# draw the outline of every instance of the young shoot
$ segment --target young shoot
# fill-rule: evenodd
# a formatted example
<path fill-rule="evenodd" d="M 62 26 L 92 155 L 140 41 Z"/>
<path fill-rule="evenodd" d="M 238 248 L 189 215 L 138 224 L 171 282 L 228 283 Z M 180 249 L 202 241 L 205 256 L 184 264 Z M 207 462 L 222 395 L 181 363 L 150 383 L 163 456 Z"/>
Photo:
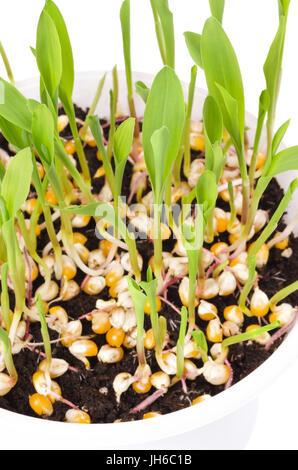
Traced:
<path fill-rule="evenodd" d="M 13 358 L 11 348 L 11 342 L 7 332 L 1 327 L 0 328 L 0 342 L 2 346 L 2 353 L 4 357 L 5 366 L 9 375 L 12 379 L 11 388 L 17 383 L 18 379 L 18 374 L 15 367 L 13 360 Z"/>
<path fill-rule="evenodd" d="M 183 375 L 184 371 L 184 349 L 187 326 L 188 316 L 187 308 L 184 305 L 181 310 L 181 320 L 179 334 L 179 338 L 177 344 L 177 373 L 176 375 L 178 379 L 181 379 Z"/>
<path fill-rule="evenodd" d="M 227 351 L 230 346 L 254 339 L 268 332 L 278 328 L 280 326 L 280 322 L 276 320 L 276 322 L 270 324 L 263 327 L 253 329 L 245 333 L 229 337 L 229 338 L 224 339 L 222 343 L 221 342 L 222 352 Z"/>
<path fill-rule="evenodd" d="M 174 28 L 173 15 L 169 8 L 168 4 L 168 0 L 150 0 L 153 14 L 154 18 L 156 35 L 163 64 L 173 68 L 175 68 L 175 41 Z"/>
<path fill-rule="evenodd" d="M 137 342 L 136 346 L 139 364 L 139 367 L 144 369 L 146 362 L 145 352 L 144 345 L 144 314 L 145 306 L 147 299 L 146 295 L 142 291 L 138 284 L 131 278 L 127 277 L 128 288 L 133 301 L 137 324 Z"/>
<path fill-rule="evenodd" d="M 273 296 L 271 298 L 269 304 L 270 302 L 270 307 L 271 309 L 275 307 L 277 304 L 290 295 L 297 290 L 298 290 L 298 281 L 296 281 L 292 283 L 279 291 Z"/>
<path fill-rule="evenodd" d="M 227 229 L 230 230 L 232 227 L 235 221 L 237 215 L 236 211 L 235 202 L 233 185 L 231 181 L 228 182 L 229 201 L 230 209 L 230 214 L 231 212 L 230 218 Z"/>
<path fill-rule="evenodd" d="M 150 266 L 147 271 L 147 282 L 143 281 L 139 283 L 140 287 L 144 290 L 149 301 L 150 307 L 150 316 L 153 333 L 154 337 L 155 345 L 155 356 L 158 363 L 162 370 L 164 369 L 164 364 L 162 355 L 163 347 L 164 342 L 166 333 L 166 319 L 163 317 L 158 315 L 156 302 L 158 281 L 157 278 L 153 279 L 152 271 Z"/>
<path fill-rule="evenodd" d="M 36 304 L 37 306 L 40 319 L 41 327 L 41 332 L 43 340 L 47 364 L 48 371 L 49 371 L 51 366 L 52 360 L 52 353 L 50 339 L 48 328 L 46 320 L 44 308 L 42 300 L 40 295 L 38 295 L 36 300 Z"/>
<path fill-rule="evenodd" d="M 192 335 L 199 350 L 203 361 L 205 363 L 209 361 L 208 352 L 208 346 L 207 342 L 206 337 L 203 331 L 198 329 L 192 332 Z"/>
<path fill-rule="evenodd" d="M 88 126 L 88 117 L 94 115 L 95 112 L 102 94 L 102 92 L 105 82 L 107 74 L 105 73 L 100 80 L 92 103 L 88 111 L 85 122 L 81 131 L 82 135 L 83 135 L 87 132 Z"/>
<path fill-rule="evenodd" d="M 185 111 L 183 91 L 179 79 L 173 70 L 166 66 L 158 73 L 153 82 L 146 105 L 143 124 L 143 146 L 146 165 L 153 190 L 154 206 L 154 273 L 158 280 L 158 290 L 162 285 L 162 252 L 161 229 L 161 207 L 166 183 L 171 171 L 180 146 L 185 117 Z M 160 107 L 165 111 L 160 114 Z"/>
<path fill-rule="evenodd" d="M 14 84 L 15 86 L 15 82 L 11 66 L 8 58 L 3 45 L 1 41 L 0 42 L 0 54 L 2 58 L 6 71 L 8 78 L 13 86 Z"/>
<path fill-rule="evenodd" d="M 1 296 L 0 300 L 1 306 L 1 313 L 6 330 L 9 332 L 11 324 L 10 313 L 10 305 L 8 289 L 7 281 L 8 273 L 8 267 L 7 263 L 3 263 L 1 266 Z"/>
<path fill-rule="evenodd" d="M 124 0 L 121 7 L 120 12 L 120 19 L 122 32 L 123 44 L 123 48 L 125 63 L 126 77 L 128 96 L 128 101 L 130 113 L 131 117 L 135 118 L 135 130 L 134 134 L 136 138 L 139 137 L 139 124 L 137 118 L 134 100 L 133 91 L 132 73 L 131 64 L 131 36 L 130 13 L 130 0 Z"/>

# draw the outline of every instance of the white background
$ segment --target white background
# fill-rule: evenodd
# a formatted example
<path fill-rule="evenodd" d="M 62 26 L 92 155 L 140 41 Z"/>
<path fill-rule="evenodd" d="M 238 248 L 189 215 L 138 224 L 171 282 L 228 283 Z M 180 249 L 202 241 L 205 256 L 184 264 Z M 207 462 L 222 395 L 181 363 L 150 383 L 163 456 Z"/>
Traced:
<path fill-rule="evenodd" d="M 229 421 L 229 439 L 225 437 L 225 426 L 216 428 L 205 447 L 217 448 L 225 446 L 229 448 L 270 449 L 298 449 L 296 421 L 298 417 L 298 368 L 296 362 L 280 379 L 259 398 L 259 402 L 253 404 Z M 76 70 L 109 70 L 117 63 L 119 70 L 124 67 L 119 16 L 121 0 L 56 0 L 66 20 L 73 47 Z M 277 29 L 278 23 L 277 0 L 226 0 L 226 9 L 224 19 L 224 26 L 236 50 L 242 71 L 245 88 L 247 110 L 257 114 L 258 97 L 260 92 L 265 86 L 262 68 L 268 49 Z M 37 69 L 29 46 L 34 46 L 37 21 L 44 2 L 40 0 L 9 0 L 2 3 L 0 22 L 0 39 L 4 44 L 17 81 L 37 75 Z M 298 145 L 298 91 L 297 87 L 298 19 L 298 1 L 292 0 L 285 51 L 283 79 L 278 110 L 277 125 L 281 124 L 289 118 L 293 119 L 286 138 L 287 145 Z M 162 67 L 154 32 L 154 27 L 149 0 L 131 0 L 132 20 L 132 66 L 134 70 L 155 73 Z M 187 30 L 201 32 L 205 19 L 210 15 L 208 0 L 168 0 L 174 13 L 176 36 L 176 69 L 181 79 L 188 81 L 192 63 L 184 43 L 183 32 Z M 149 444 L 146 448 L 198 449 L 202 433 L 192 433 L 191 435 L 181 436 L 175 440 Z M 198 78 L 198 86 L 205 87 L 203 73 L 199 69 Z M 0 75 L 5 76 L 4 68 L 0 62 Z"/>

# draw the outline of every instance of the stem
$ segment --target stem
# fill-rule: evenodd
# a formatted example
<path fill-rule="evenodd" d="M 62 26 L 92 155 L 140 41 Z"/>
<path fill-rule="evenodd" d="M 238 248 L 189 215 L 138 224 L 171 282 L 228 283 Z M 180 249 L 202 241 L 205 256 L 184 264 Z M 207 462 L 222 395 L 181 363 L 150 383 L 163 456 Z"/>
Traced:
<path fill-rule="evenodd" d="M 73 108 L 72 110 L 68 117 L 69 117 L 69 121 L 71 129 L 74 139 L 74 141 L 76 149 L 83 175 L 85 181 L 89 184 L 91 184 L 91 178 L 89 169 L 86 158 L 81 140 L 79 136 L 79 134 L 75 118 L 75 113 Z"/>
<path fill-rule="evenodd" d="M 82 132 L 83 136 L 84 134 L 87 130 L 88 126 L 87 118 L 92 115 L 93 115 L 96 109 L 101 96 L 103 87 L 105 82 L 106 76 L 107 74 L 105 73 L 98 83 L 98 86 L 90 108 L 87 114 L 85 122 L 82 129 Z"/>
<path fill-rule="evenodd" d="M 296 281 L 294 282 L 282 289 L 273 296 L 270 300 L 270 308 L 272 308 L 277 305 L 280 301 L 287 297 L 297 290 L 298 290 L 298 281 Z"/>
<path fill-rule="evenodd" d="M 163 284 L 162 273 L 162 249 L 161 226 L 161 217 L 162 205 L 158 203 L 154 205 L 154 272 L 155 276 L 158 280 L 158 293 Z"/>
<path fill-rule="evenodd" d="M 7 74 L 8 77 L 12 85 L 15 85 L 15 82 L 12 70 L 7 56 L 2 43 L 0 40 L 0 53 L 2 57 L 3 61 Z"/>
<path fill-rule="evenodd" d="M 10 306 L 8 290 L 7 279 L 8 271 L 8 267 L 7 263 L 3 263 L 1 267 L 1 310 L 2 316 L 6 330 L 9 332 L 10 326 L 11 326 L 10 313 Z"/>

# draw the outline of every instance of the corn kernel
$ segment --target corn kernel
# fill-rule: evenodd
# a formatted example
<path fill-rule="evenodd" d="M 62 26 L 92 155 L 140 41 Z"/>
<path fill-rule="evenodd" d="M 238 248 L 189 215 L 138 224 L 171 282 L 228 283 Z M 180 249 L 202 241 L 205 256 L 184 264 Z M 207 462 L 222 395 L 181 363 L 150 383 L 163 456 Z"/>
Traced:
<path fill-rule="evenodd" d="M 66 141 L 64 145 L 64 148 L 67 154 L 72 155 L 76 152 L 76 148 L 75 144 L 73 140 L 68 140 L 70 141 Z"/>
<path fill-rule="evenodd" d="M 209 321 L 217 317 L 218 311 L 216 306 L 215 305 L 204 300 L 201 300 L 199 305 L 198 308 L 198 314 L 201 319 L 207 321 Z"/>
<path fill-rule="evenodd" d="M 109 253 L 113 246 L 113 243 L 105 239 L 99 242 L 99 247 L 103 252 L 105 257 L 107 257 Z"/>
<path fill-rule="evenodd" d="M 69 119 L 68 119 L 67 115 L 61 115 L 59 116 L 58 117 L 58 132 L 60 133 L 67 127 L 69 123 Z"/>
<path fill-rule="evenodd" d="M 192 150 L 199 151 L 204 151 L 205 149 L 205 143 L 204 138 L 202 135 L 191 133 L 190 136 L 190 145 Z"/>
<path fill-rule="evenodd" d="M 257 268 L 261 269 L 262 268 L 267 264 L 269 256 L 269 250 L 267 244 L 264 243 L 258 251 L 256 255 L 256 264 Z M 248 254 L 249 253 L 254 245 L 255 242 L 251 244 L 248 250 Z"/>
<path fill-rule="evenodd" d="M 160 414 L 162 413 L 156 412 L 149 412 L 147 413 L 146 413 L 143 415 L 143 419 L 148 419 L 155 418 L 162 415 Z"/>
<path fill-rule="evenodd" d="M 82 228 L 86 227 L 89 223 L 92 217 L 84 215 L 80 215 L 76 214 L 72 219 L 72 226 L 76 228 Z"/>
<path fill-rule="evenodd" d="M 117 348 L 109 346 L 111 345 L 105 344 L 107 345 L 103 345 L 100 349 L 97 357 L 98 357 L 99 362 L 108 363 L 116 363 L 121 361 L 124 355 L 124 351 L 121 347 Z"/>
<path fill-rule="evenodd" d="M 216 256 L 223 262 L 228 258 L 228 253 L 225 252 L 225 251 L 228 247 L 228 245 L 227 244 L 223 242 L 218 242 L 220 243 L 216 243 L 211 246 L 210 251 Z"/>
<path fill-rule="evenodd" d="M 111 327 L 111 325 L 109 317 L 109 313 L 105 312 L 100 312 L 102 313 L 94 314 L 92 317 L 92 330 L 97 334 L 106 334 L 109 330 Z"/>
<path fill-rule="evenodd" d="M 134 382 L 132 386 L 135 392 L 139 394 L 144 394 L 149 392 L 151 388 L 152 387 L 151 382 L 149 377 L 146 378 L 136 382 Z"/>
<path fill-rule="evenodd" d="M 211 396 L 207 394 L 205 394 L 200 396 L 199 396 L 195 398 L 192 402 L 192 406 L 196 405 L 197 404 L 201 403 L 211 398 Z"/>
<path fill-rule="evenodd" d="M 259 152 L 256 163 L 256 168 L 257 170 L 263 167 L 266 161 L 266 156 L 261 152 Z"/>
<path fill-rule="evenodd" d="M 103 166 L 100 166 L 95 173 L 93 177 L 94 178 L 99 178 L 105 175 L 105 171 Z"/>
<path fill-rule="evenodd" d="M 86 236 L 79 232 L 74 232 L 73 235 L 73 240 L 74 244 L 76 244 L 85 245 L 87 241 L 88 240 Z"/>
<path fill-rule="evenodd" d="M 90 277 L 84 285 L 83 290 L 86 294 L 91 295 L 98 295 L 104 288 L 106 284 L 105 279 L 104 277 L 100 276 L 93 276 L 95 277 Z"/>
<path fill-rule="evenodd" d="M 123 343 L 125 335 L 125 333 L 123 329 L 121 327 L 120 329 L 112 327 L 107 333 L 106 335 L 106 339 L 108 344 L 113 347 L 120 347 Z"/>
<path fill-rule="evenodd" d="M 289 243 L 289 237 L 288 237 L 283 240 L 284 241 L 279 242 L 274 245 L 276 249 L 283 250 L 287 248 Z M 280 234 L 278 231 L 274 236 L 274 238 L 273 239 L 278 237 Z"/>
<path fill-rule="evenodd" d="M 207 326 L 206 333 L 207 337 L 209 341 L 214 343 L 218 343 L 222 342 L 223 336 L 222 328 L 219 320 L 217 318 L 210 321 Z"/>
<path fill-rule="evenodd" d="M 59 397 L 62 397 L 62 393 L 61 388 L 57 382 L 53 381 L 51 381 L 51 392 Z M 50 394 L 47 397 L 51 402 L 53 404 L 58 401 L 60 399 Z"/>
<path fill-rule="evenodd" d="M 155 345 L 154 335 L 153 333 L 153 329 L 148 329 L 145 335 L 144 341 L 144 345 L 146 349 L 150 350 L 154 349 Z"/>
<path fill-rule="evenodd" d="M 226 321 L 231 321 L 238 325 L 238 326 L 242 326 L 244 322 L 244 316 L 239 306 L 237 305 L 231 305 L 224 308 L 224 317 Z"/>
<path fill-rule="evenodd" d="M 269 308 L 269 301 L 268 297 L 265 292 L 261 291 L 258 287 L 254 292 L 251 299 L 250 308 L 251 312 L 253 316 L 262 317 L 263 317 L 268 314 Z"/>
<path fill-rule="evenodd" d="M 144 312 L 149 315 L 150 315 L 151 311 L 149 300 L 147 299 L 146 303 L 145 304 Z M 158 296 L 157 298 L 156 296 L 156 308 L 158 313 L 160 311 L 162 306 L 161 301 Z"/>
<path fill-rule="evenodd" d="M 44 415 L 50 417 L 53 413 L 53 407 L 51 402 L 48 397 L 36 393 L 29 397 L 29 404 L 33 411 L 40 416 Z"/>
<path fill-rule="evenodd" d="M 80 410 L 71 409 L 67 411 L 65 415 L 65 419 L 67 423 L 78 424 L 91 424 L 91 419 L 89 415 L 85 412 Z"/>
<path fill-rule="evenodd" d="M 57 200 L 55 195 L 52 189 L 48 189 L 46 192 L 45 197 L 46 202 L 50 204 L 57 205 Z"/>

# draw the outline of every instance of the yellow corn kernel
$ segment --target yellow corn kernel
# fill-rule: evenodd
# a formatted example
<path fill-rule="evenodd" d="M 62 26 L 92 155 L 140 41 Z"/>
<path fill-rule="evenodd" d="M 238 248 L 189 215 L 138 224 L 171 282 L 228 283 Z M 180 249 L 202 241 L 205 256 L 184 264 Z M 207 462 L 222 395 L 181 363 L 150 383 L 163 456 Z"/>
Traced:
<path fill-rule="evenodd" d="M 228 218 L 224 218 L 220 217 L 221 218 L 216 218 L 217 226 L 217 232 L 222 233 L 224 233 L 227 229 L 228 224 L 229 222 Z"/>
<path fill-rule="evenodd" d="M 162 222 L 160 227 L 161 229 L 161 239 L 164 241 L 169 239 L 171 235 L 171 231 L 167 225 L 163 223 Z M 154 225 L 152 225 L 148 233 L 148 237 L 153 240 L 155 235 L 154 232 Z"/>
<path fill-rule="evenodd" d="M 197 404 L 201 403 L 209 399 L 210 397 L 211 399 L 211 396 L 207 394 L 205 394 L 200 396 L 199 396 L 195 398 L 192 402 L 192 406 L 196 405 Z"/>
<path fill-rule="evenodd" d="M 99 242 L 99 250 L 100 248 L 103 252 L 105 257 L 107 257 L 110 251 L 113 246 L 113 243 L 105 239 Z"/>
<path fill-rule="evenodd" d="M 111 324 L 109 318 L 109 314 L 106 312 L 102 312 L 92 316 L 92 330 L 97 334 L 106 334 L 110 329 L 111 328 Z"/>
<path fill-rule="evenodd" d="M 185 359 L 184 362 L 184 375 L 188 375 L 197 370 L 197 368 L 196 364 L 192 361 L 188 359 Z"/>
<path fill-rule="evenodd" d="M 288 237 L 283 240 L 284 241 L 279 242 L 274 245 L 275 247 L 276 248 L 280 250 L 284 250 L 288 247 L 289 241 L 289 237 Z M 278 232 L 275 234 L 273 239 L 278 237 L 281 234 Z"/>
<path fill-rule="evenodd" d="M 136 343 L 130 336 L 126 334 L 123 341 L 123 346 L 127 349 L 133 349 L 135 347 Z"/>
<path fill-rule="evenodd" d="M 261 152 L 260 151 L 257 158 L 256 167 L 257 170 L 263 167 L 266 161 L 266 156 Z"/>
<path fill-rule="evenodd" d="M 210 250 L 215 256 L 219 257 L 224 255 L 226 255 L 222 253 L 228 248 L 228 246 L 227 244 L 223 242 L 218 242 L 220 243 L 216 243 L 211 246 Z"/>
<path fill-rule="evenodd" d="M 83 291 L 87 294 L 93 296 L 91 295 L 96 295 L 100 293 L 104 288 L 106 284 L 105 281 L 104 277 L 98 276 L 93 276 L 95 277 L 90 277 L 85 284 L 83 288 Z"/>
<path fill-rule="evenodd" d="M 91 424 L 91 419 L 89 415 L 85 412 L 81 410 L 80 410 L 71 409 L 67 411 L 65 415 L 65 419 L 67 423 L 78 424 Z"/>
<path fill-rule="evenodd" d="M 30 198 L 32 199 L 27 199 L 24 203 L 22 207 L 24 211 L 28 213 L 29 215 L 33 215 L 32 214 L 35 208 L 37 203 L 37 199 L 35 198 Z M 41 213 L 41 210 L 40 211 Z"/>
<path fill-rule="evenodd" d="M 235 323 L 239 326 L 240 326 L 243 324 L 244 320 L 244 316 L 239 306 L 237 305 L 229 305 L 231 306 L 227 306 L 224 310 L 224 317 L 226 321 L 231 321 Z"/>
<path fill-rule="evenodd" d="M 101 161 L 102 161 L 102 159 L 101 155 L 99 151 L 97 151 L 96 155 L 98 160 Z"/>
<path fill-rule="evenodd" d="M 206 334 L 209 341 L 215 343 L 221 343 L 223 338 L 223 334 L 221 325 L 219 320 L 218 319 L 214 319 L 209 322 L 206 330 Z"/>
<path fill-rule="evenodd" d="M 69 263 L 65 262 L 67 263 L 63 263 L 62 268 L 62 275 L 68 280 L 69 280 L 73 279 L 76 275 L 77 271 L 75 265 L 73 266 L 71 262 Z"/>
<path fill-rule="evenodd" d="M 91 147 L 96 147 L 96 142 L 89 127 L 84 132 L 84 127 L 81 127 L 79 131 L 79 135 L 81 139 L 81 140 L 88 144 Z"/>
<path fill-rule="evenodd" d="M 79 232 L 74 232 L 73 235 L 73 240 L 74 244 L 76 244 L 85 245 L 87 241 L 88 240 L 86 236 Z"/>
<path fill-rule="evenodd" d="M 68 323 L 65 328 L 61 335 L 61 341 L 62 345 L 68 348 L 73 344 L 73 342 L 77 340 L 77 338 L 81 336 L 82 332 L 82 324 L 79 320 L 75 320 Z"/>
<path fill-rule="evenodd" d="M 150 315 L 151 311 L 149 300 L 147 299 L 146 303 L 145 304 L 144 312 L 149 315 Z M 158 296 L 157 298 L 156 296 L 156 308 L 158 313 L 160 311 L 162 306 L 161 301 Z"/>
<path fill-rule="evenodd" d="M 148 419 L 155 418 L 162 415 L 160 414 L 162 413 L 156 412 L 149 412 L 147 413 L 146 413 L 143 415 L 143 419 Z"/>
<path fill-rule="evenodd" d="M 153 333 L 153 329 L 148 329 L 145 335 L 144 341 L 144 345 L 146 349 L 150 350 L 154 349 L 155 345 L 154 335 Z"/>
<path fill-rule="evenodd" d="M 198 309 L 198 314 L 201 319 L 205 321 L 209 321 L 213 319 L 217 316 L 218 312 L 218 311 L 217 307 L 213 304 L 204 300 L 201 300 Z"/>
<path fill-rule="evenodd" d="M 269 256 L 269 251 L 268 247 L 266 243 L 264 243 L 258 251 L 256 255 L 256 264 L 259 269 L 265 266 L 267 263 Z M 248 250 L 248 254 L 250 252 L 255 243 L 254 241 L 250 246 Z"/>
<path fill-rule="evenodd" d="M 106 339 L 108 344 L 113 347 L 120 347 L 123 343 L 125 335 L 125 333 L 123 329 L 121 328 L 116 328 L 112 327 L 107 333 L 106 335 Z"/>
<path fill-rule="evenodd" d="M 38 170 L 38 171 L 41 181 L 44 177 L 45 171 L 43 166 L 40 162 L 36 162 Z"/>
<path fill-rule="evenodd" d="M 72 155 L 76 152 L 76 148 L 75 144 L 73 140 L 68 140 L 70 141 L 66 141 L 64 145 L 64 148 L 67 154 Z"/>
<path fill-rule="evenodd" d="M 229 241 L 231 245 L 235 243 L 240 237 L 240 235 L 236 233 L 233 234 L 232 232 L 229 236 Z"/>
<path fill-rule="evenodd" d="M 205 149 L 205 143 L 203 135 L 191 133 L 190 136 L 190 146 L 192 150 L 199 151 L 204 151 Z"/>
<path fill-rule="evenodd" d="M 123 273 L 121 274 L 120 270 L 119 273 L 115 271 L 110 271 L 106 276 L 106 285 L 110 287 L 114 286 L 123 276 Z M 112 296 L 115 297 L 117 296 Z"/>
<path fill-rule="evenodd" d="M 89 251 L 83 244 L 77 243 L 73 245 L 74 246 L 78 254 L 82 261 L 86 264 L 88 261 L 89 256 L 90 252 Z"/>
<path fill-rule="evenodd" d="M 60 133 L 67 127 L 69 123 L 69 119 L 68 119 L 67 115 L 61 115 L 59 116 L 58 117 L 58 132 Z"/>
<path fill-rule="evenodd" d="M 262 317 L 266 316 L 269 311 L 269 300 L 265 292 L 261 291 L 258 287 L 254 292 L 252 296 L 250 306 L 250 310 L 253 316 Z"/>
<path fill-rule="evenodd" d="M 91 217 L 86 215 L 78 215 L 78 214 L 74 216 L 72 220 L 72 226 L 76 228 L 82 228 L 86 227 L 89 223 L 91 219 Z"/>
<path fill-rule="evenodd" d="M 40 416 L 44 415 L 50 417 L 53 413 L 53 407 L 51 402 L 48 397 L 36 393 L 29 397 L 29 404 L 33 411 Z"/>
<path fill-rule="evenodd" d="M 105 175 L 105 171 L 103 166 L 100 166 L 96 172 L 95 173 L 93 177 L 94 178 L 99 178 Z"/>
<path fill-rule="evenodd" d="M 144 394 L 149 392 L 152 386 L 150 379 L 150 377 L 147 377 L 139 381 L 133 383 L 132 386 L 135 392 L 139 394 Z"/>
<path fill-rule="evenodd" d="M 55 195 L 52 189 L 48 189 L 46 192 L 45 197 L 46 202 L 48 202 L 50 204 L 57 205 L 57 200 Z"/>

